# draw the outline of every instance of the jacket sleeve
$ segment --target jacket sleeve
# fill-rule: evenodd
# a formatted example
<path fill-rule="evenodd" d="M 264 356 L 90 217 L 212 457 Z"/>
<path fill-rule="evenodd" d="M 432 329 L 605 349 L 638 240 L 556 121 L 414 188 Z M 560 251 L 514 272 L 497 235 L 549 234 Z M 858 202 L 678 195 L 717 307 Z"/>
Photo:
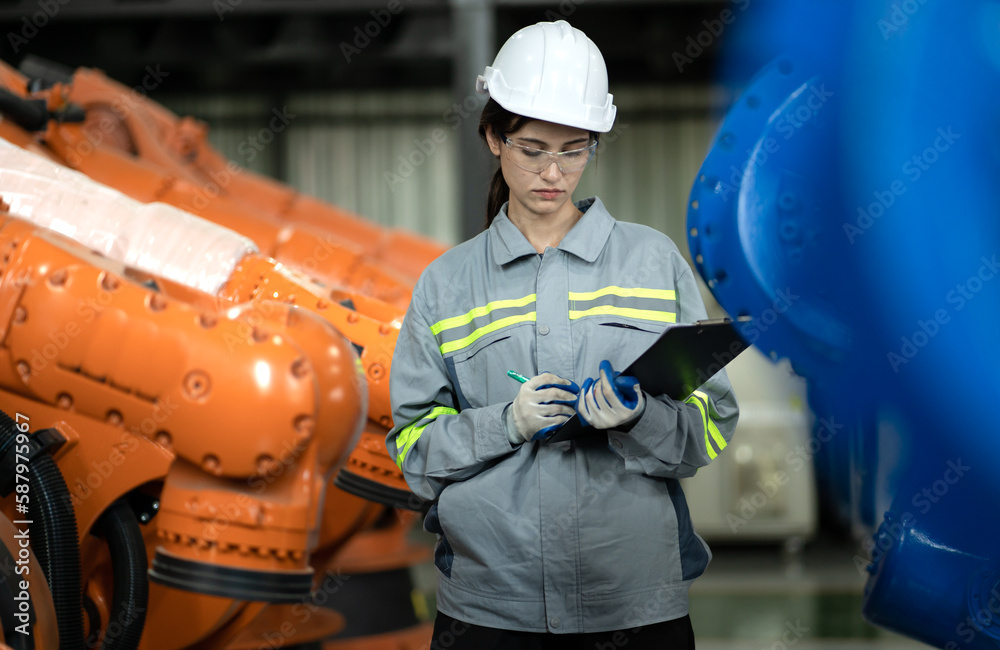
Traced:
<path fill-rule="evenodd" d="M 441 353 L 425 316 L 426 310 L 415 291 L 402 325 L 393 356 L 390 378 L 390 395 L 394 424 L 386 439 L 388 452 L 400 468 L 411 490 L 422 499 L 435 500 L 449 482 L 464 480 L 480 472 L 493 461 L 515 451 L 507 437 L 503 422 L 505 403 L 461 410 Z"/>
<path fill-rule="evenodd" d="M 609 431 L 609 447 L 624 460 L 626 471 L 658 477 L 681 478 L 693 476 L 699 467 L 707 465 L 727 446 L 734 432 L 738 418 L 738 406 L 727 375 L 724 368 L 690 396 L 683 400 L 676 400 L 665 395 L 651 396 L 647 393 L 646 407 L 642 416 L 626 431 Z M 690 323 L 708 317 L 692 272 L 684 260 L 679 260 L 683 267 L 676 283 L 677 323 Z"/>

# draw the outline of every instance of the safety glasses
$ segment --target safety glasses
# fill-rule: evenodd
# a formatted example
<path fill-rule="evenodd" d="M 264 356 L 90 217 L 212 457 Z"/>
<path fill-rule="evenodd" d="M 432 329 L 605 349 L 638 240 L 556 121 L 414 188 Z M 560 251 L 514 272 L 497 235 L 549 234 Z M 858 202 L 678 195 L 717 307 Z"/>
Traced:
<path fill-rule="evenodd" d="M 525 146 L 514 142 L 505 135 L 500 134 L 501 141 L 507 146 L 511 161 L 520 168 L 530 172 L 539 173 L 546 170 L 554 161 L 562 173 L 576 172 L 585 168 L 592 158 L 598 144 L 597 139 L 584 148 L 559 152 L 552 152 Z"/>

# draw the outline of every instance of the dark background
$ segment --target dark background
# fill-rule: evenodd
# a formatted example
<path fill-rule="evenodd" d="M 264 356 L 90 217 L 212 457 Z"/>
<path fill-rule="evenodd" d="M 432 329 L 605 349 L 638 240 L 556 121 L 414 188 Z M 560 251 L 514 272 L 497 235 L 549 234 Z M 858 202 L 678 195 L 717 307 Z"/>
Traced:
<path fill-rule="evenodd" d="M 450 86 L 457 58 L 465 55 L 455 12 L 469 3 L 443 0 L 396 0 L 402 8 L 348 63 L 340 43 L 355 47 L 356 30 L 375 20 L 371 12 L 386 12 L 391 0 L 0 0 L 0 58 L 16 67 L 29 54 L 74 67 L 96 67 L 129 87 L 141 83 L 147 65 L 157 65 L 171 74 L 170 93 L 289 91 L 401 87 L 414 88 Z M 706 29 L 702 22 L 715 20 L 726 7 L 738 12 L 741 3 L 714 1 L 650 1 L 566 0 L 559 2 L 501 2 L 493 5 L 493 52 L 516 29 L 535 22 L 563 17 L 592 37 L 600 46 L 615 84 L 659 84 L 709 82 L 717 59 L 717 40 L 680 73 L 672 53 L 684 51 L 688 38 Z"/>

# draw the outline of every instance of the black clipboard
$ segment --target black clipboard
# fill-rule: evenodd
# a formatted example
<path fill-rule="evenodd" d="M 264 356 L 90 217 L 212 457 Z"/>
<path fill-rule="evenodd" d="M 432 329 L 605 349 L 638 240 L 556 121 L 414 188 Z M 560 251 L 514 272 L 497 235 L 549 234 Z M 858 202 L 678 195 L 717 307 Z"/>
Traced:
<path fill-rule="evenodd" d="M 665 394 L 675 399 L 683 400 L 750 346 L 737 331 L 736 324 L 751 321 L 749 315 L 735 319 L 726 318 L 698 321 L 692 324 L 676 325 L 665 330 L 654 343 L 624 370 L 621 374 L 636 377 L 643 391 L 651 395 Z M 574 415 L 564 425 L 548 438 L 545 442 L 557 442 L 596 435 L 604 431 L 583 426 L 578 416 Z"/>

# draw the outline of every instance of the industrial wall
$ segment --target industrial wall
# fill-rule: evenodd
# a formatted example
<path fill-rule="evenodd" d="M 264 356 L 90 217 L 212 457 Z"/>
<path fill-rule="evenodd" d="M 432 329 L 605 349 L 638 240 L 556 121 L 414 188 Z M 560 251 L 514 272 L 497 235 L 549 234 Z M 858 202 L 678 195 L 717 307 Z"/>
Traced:
<path fill-rule="evenodd" d="M 454 245 L 462 238 L 456 170 L 462 164 L 492 165 L 484 144 L 481 161 L 458 160 L 458 139 L 454 134 L 460 120 L 478 120 L 481 105 L 473 94 L 462 107 L 448 90 L 430 91 L 378 91 L 298 94 L 286 97 L 258 96 L 157 97 L 178 114 L 196 116 L 210 124 L 210 140 L 222 153 L 243 166 L 286 181 L 298 189 L 340 205 L 378 223 L 406 228 Z M 588 167 L 575 198 L 598 194 L 617 219 L 646 223 L 669 235 L 686 253 L 685 206 L 692 181 L 706 153 L 726 99 L 724 91 L 706 86 L 614 88 L 618 115 L 614 129 L 603 137 L 596 161 Z M 468 217 L 481 222 L 484 214 Z"/>

